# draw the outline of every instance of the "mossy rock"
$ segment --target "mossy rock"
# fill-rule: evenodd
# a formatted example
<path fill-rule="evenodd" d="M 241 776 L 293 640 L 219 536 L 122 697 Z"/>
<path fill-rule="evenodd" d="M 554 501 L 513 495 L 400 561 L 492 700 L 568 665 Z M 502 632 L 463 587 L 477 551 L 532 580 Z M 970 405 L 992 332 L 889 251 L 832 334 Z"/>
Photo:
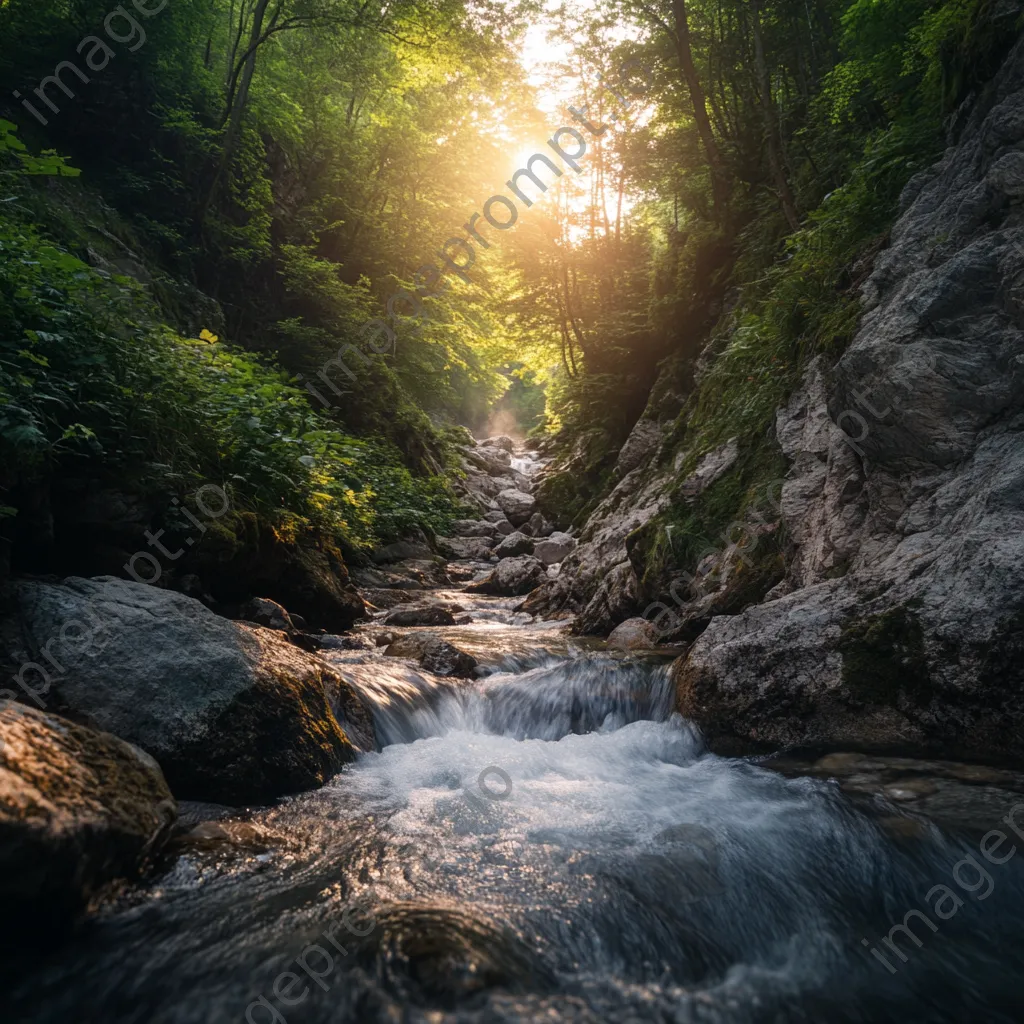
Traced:
<path fill-rule="evenodd" d="M 881 613 L 850 621 L 844 627 L 837 647 L 843 656 L 842 679 L 851 696 L 864 703 L 896 707 L 903 699 L 918 705 L 927 704 L 931 694 L 931 677 L 925 653 L 923 629 L 912 605 L 908 603 Z"/>

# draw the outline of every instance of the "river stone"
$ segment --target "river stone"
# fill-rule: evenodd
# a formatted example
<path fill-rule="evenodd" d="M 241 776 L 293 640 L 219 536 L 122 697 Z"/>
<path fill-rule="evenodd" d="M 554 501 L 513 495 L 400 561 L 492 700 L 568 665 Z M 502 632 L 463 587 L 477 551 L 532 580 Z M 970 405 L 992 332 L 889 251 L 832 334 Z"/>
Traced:
<path fill-rule="evenodd" d="M 460 560 L 477 560 L 489 557 L 494 543 L 489 537 L 479 536 L 475 537 L 461 537 L 437 538 L 438 549 L 447 557 Z"/>
<path fill-rule="evenodd" d="M 536 509 L 536 503 L 533 496 L 521 490 L 509 488 L 498 493 L 496 497 L 499 506 L 513 525 L 518 526 L 525 524 L 530 518 Z"/>
<path fill-rule="evenodd" d="M 513 556 L 533 553 L 534 541 L 524 533 L 516 531 L 506 536 L 494 549 L 494 553 L 499 559 Z"/>
<path fill-rule="evenodd" d="M 422 667 L 436 675 L 454 677 L 471 678 L 477 665 L 476 659 L 434 634 L 423 633 L 412 635 L 402 636 L 389 645 L 384 653 L 388 656 L 409 658 L 418 661 Z"/>
<path fill-rule="evenodd" d="M 269 599 L 263 598 L 253 598 L 240 609 L 238 617 L 243 620 L 272 629 L 282 630 L 290 633 L 295 631 L 296 627 L 289 613 L 279 604 Z"/>
<path fill-rule="evenodd" d="M 576 547 L 575 539 L 565 533 L 555 532 L 549 537 L 536 543 L 534 547 L 534 555 L 547 565 L 559 564 Z"/>
<path fill-rule="evenodd" d="M 426 605 L 407 605 L 394 608 L 385 616 L 383 621 L 385 625 L 390 626 L 409 627 L 416 626 L 449 626 L 455 624 L 455 619 L 451 611 L 441 605 L 430 604 Z"/>
<path fill-rule="evenodd" d="M 434 553 L 425 540 L 401 540 L 375 549 L 372 554 L 373 561 L 379 564 L 395 562 L 412 559 L 417 560 L 424 560 L 432 558 Z"/>
<path fill-rule="evenodd" d="M 550 535 L 554 532 L 554 526 L 538 511 L 533 514 L 524 527 L 524 531 L 534 538 L 546 537 Z"/>
<path fill-rule="evenodd" d="M 510 471 L 511 461 L 509 454 L 501 449 L 497 448 L 481 448 L 464 453 L 465 462 L 479 471 L 492 477 L 502 477 Z"/>
<path fill-rule="evenodd" d="M 60 584 L 24 580 L 15 586 L 22 660 L 51 666 L 52 676 L 26 676 L 48 705 L 141 747 L 157 759 L 176 797 L 232 804 L 262 802 L 322 785 L 355 756 L 355 750 L 375 747 L 371 715 L 351 686 L 322 660 L 293 646 L 279 632 L 221 618 L 192 598 L 146 585 L 102 576 L 96 579 L 68 578 Z"/>
<path fill-rule="evenodd" d="M 390 610 L 398 605 L 412 603 L 415 599 L 417 592 L 394 588 L 378 588 L 367 590 L 363 592 L 364 599 L 378 610 Z"/>
<path fill-rule="evenodd" d="M 452 534 L 456 537 L 493 537 L 496 531 L 495 526 L 496 519 L 489 521 L 485 518 L 484 520 L 455 520 L 452 525 Z M 503 514 L 499 512 L 499 518 L 503 518 Z"/>
<path fill-rule="evenodd" d="M 497 525 L 507 521 L 505 513 L 499 509 L 492 509 L 484 514 L 484 519 L 493 524 Z"/>
<path fill-rule="evenodd" d="M 656 627 L 647 619 L 640 617 L 633 617 L 619 624 L 606 639 L 608 648 L 626 651 L 637 649 L 646 649 L 654 647 L 659 643 L 660 635 Z"/>
<path fill-rule="evenodd" d="M 485 447 L 502 449 L 511 454 L 514 450 L 514 443 L 513 439 L 505 435 L 499 435 L 485 439 L 479 443 L 481 446 Z"/>
<path fill-rule="evenodd" d="M 543 563 L 530 555 L 502 559 L 487 577 L 476 583 L 469 584 L 466 588 L 467 592 L 506 596 L 512 596 L 526 594 L 540 584 L 546 577 Z"/>
<path fill-rule="evenodd" d="M 0 713 L 0 922 L 6 929 L 16 927 L 22 939 L 26 929 L 41 932 L 76 916 L 109 882 L 137 877 L 148 858 L 162 847 L 176 818 L 176 805 L 157 762 L 141 750 L 117 738 L 24 705 L 8 702 Z"/>

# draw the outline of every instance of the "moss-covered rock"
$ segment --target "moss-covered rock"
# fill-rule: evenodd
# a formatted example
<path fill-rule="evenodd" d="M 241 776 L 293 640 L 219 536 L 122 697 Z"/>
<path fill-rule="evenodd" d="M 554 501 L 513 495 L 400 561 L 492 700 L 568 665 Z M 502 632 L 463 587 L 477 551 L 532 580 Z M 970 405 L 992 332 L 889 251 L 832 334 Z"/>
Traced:
<path fill-rule="evenodd" d="M 322 785 L 361 749 L 373 749 L 375 742 L 371 716 L 352 687 L 329 664 L 289 643 L 284 632 L 228 621 L 185 595 L 107 578 L 90 580 L 71 578 L 60 584 L 24 580 L 15 587 L 20 662 L 40 666 L 24 677 L 48 706 L 132 742 L 157 758 L 177 797 L 231 804 L 261 802 Z"/>

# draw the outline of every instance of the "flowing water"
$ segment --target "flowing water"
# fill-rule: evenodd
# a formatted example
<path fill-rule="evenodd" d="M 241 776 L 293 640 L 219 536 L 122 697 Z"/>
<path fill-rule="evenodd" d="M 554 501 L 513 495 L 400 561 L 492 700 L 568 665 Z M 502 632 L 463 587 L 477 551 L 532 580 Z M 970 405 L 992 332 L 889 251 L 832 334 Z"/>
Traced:
<path fill-rule="evenodd" d="M 381 743 L 321 789 L 221 824 L 233 841 L 177 845 L 155 879 L 98 912 L 80 934 L 54 936 L 45 953 L 8 956 L 4 1021 L 158 1024 L 405 1022 L 864 1022 L 1013 1021 L 1022 1019 L 1024 856 L 996 866 L 980 856 L 977 835 L 954 837 L 878 798 L 856 805 L 829 779 L 789 778 L 754 762 L 708 754 L 697 731 L 675 714 L 665 667 L 611 655 L 557 633 L 557 624 L 523 622 L 512 601 L 456 594 L 475 622 L 441 632 L 483 660 L 486 676 L 471 682 L 442 682 L 376 651 L 335 652 L 329 656 L 373 704 Z M 913 909 L 928 913 L 907 919 L 914 938 L 896 932 L 898 955 L 880 941 Z"/>

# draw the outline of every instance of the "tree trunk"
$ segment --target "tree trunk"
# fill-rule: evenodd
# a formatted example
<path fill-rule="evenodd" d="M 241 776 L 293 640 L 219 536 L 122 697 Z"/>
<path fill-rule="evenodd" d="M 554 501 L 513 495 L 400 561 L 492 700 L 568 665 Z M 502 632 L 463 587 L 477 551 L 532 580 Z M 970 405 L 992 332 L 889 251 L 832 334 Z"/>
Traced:
<path fill-rule="evenodd" d="M 697 128 L 711 171 L 713 194 L 716 207 L 723 205 L 728 199 L 728 183 L 723 161 L 709 120 L 704 90 L 698 76 L 692 54 L 687 10 L 685 0 L 672 0 L 674 24 L 673 40 L 677 56 L 690 96 Z"/>
<path fill-rule="evenodd" d="M 795 200 L 786 175 L 784 150 L 780 131 L 774 116 L 775 109 L 771 91 L 770 77 L 764 50 L 759 0 L 750 0 L 757 81 L 764 121 L 770 169 L 781 206 L 791 229 L 795 231 L 799 229 L 800 223 Z"/>

